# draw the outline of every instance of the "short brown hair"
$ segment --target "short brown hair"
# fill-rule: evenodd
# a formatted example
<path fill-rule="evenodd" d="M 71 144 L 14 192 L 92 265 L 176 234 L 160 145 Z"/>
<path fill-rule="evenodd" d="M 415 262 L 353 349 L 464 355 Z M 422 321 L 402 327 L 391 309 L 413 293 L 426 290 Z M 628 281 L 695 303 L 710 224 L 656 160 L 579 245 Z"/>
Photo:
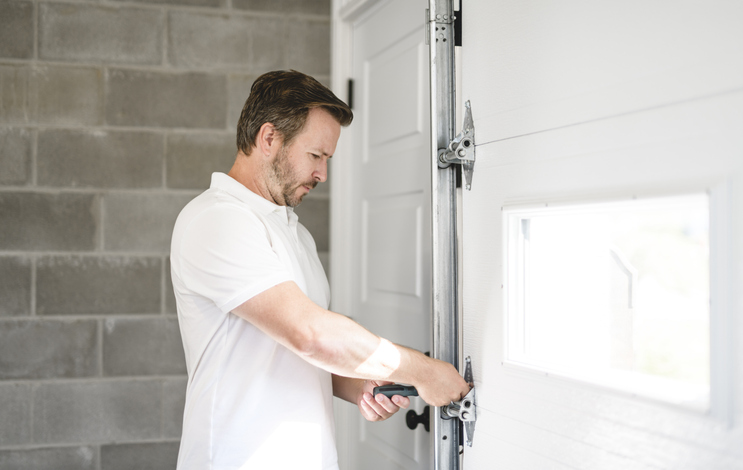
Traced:
<path fill-rule="evenodd" d="M 320 107 L 326 110 L 343 126 L 347 126 L 352 122 L 353 113 L 349 106 L 335 96 L 333 92 L 313 78 L 297 71 L 271 71 L 258 77 L 252 85 L 250 94 L 244 105 L 237 127 L 237 148 L 247 155 L 255 145 L 257 134 L 264 123 L 272 123 L 282 137 L 284 145 L 288 145 L 304 127 L 310 109 Z"/>

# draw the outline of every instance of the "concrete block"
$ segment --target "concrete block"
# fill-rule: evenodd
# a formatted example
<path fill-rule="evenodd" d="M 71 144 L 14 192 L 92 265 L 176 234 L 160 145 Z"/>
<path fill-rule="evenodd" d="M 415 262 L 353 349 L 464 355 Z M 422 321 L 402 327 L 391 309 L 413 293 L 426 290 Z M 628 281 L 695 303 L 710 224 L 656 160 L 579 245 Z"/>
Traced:
<path fill-rule="evenodd" d="M 182 432 L 182 427 L 183 415 L 185 407 L 185 399 L 186 393 L 187 377 L 164 380 L 163 387 L 163 438 L 171 438 L 180 439 Z"/>
<path fill-rule="evenodd" d="M 279 21 L 274 21 L 260 20 L 260 27 L 253 30 L 252 35 L 252 48 L 253 54 L 251 59 L 252 65 L 251 70 L 262 73 L 273 70 L 285 68 L 281 65 L 287 63 L 287 46 L 290 39 L 286 33 L 287 21 L 283 20 Z"/>
<path fill-rule="evenodd" d="M 211 128 L 224 129 L 226 117 L 226 80 L 225 76 L 202 73 L 168 73 L 115 69 L 109 71 L 107 78 L 106 108 L 105 113 L 107 122 L 112 125 L 182 128 Z"/>
<path fill-rule="evenodd" d="M 237 150 L 235 133 L 219 135 L 190 133 L 170 135 L 167 140 L 166 162 L 167 188 L 207 190 L 211 181 L 211 174 L 217 171 L 227 173 L 234 163 Z"/>
<path fill-rule="evenodd" d="M 330 76 L 318 75 L 317 75 L 313 78 L 315 78 L 322 84 L 330 89 L 332 89 Z M 343 97 L 344 103 L 346 97 Z"/>
<path fill-rule="evenodd" d="M 163 318 L 123 319 L 110 318 L 105 320 L 103 332 L 103 376 L 186 375 L 186 368 L 183 348 L 177 318 Z"/>
<path fill-rule="evenodd" d="M 11 470 L 19 469 L 50 470 L 96 470 L 97 454 L 97 448 L 89 446 L 81 446 L 79 447 L 59 447 L 23 450 L 10 450 L 0 451 L 0 468 Z"/>
<path fill-rule="evenodd" d="M 299 216 L 300 223 L 306 227 L 313 236 L 319 252 L 324 252 L 329 250 L 329 200 L 324 198 L 317 198 L 305 197 L 302 203 L 295 209 L 295 213 Z"/>
<path fill-rule="evenodd" d="M 191 195 L 173 194 L 142 194 L 112 193 L 104 197 L 105 222 L 104 227 L 104 249 L 116 251 L 140 251 L 169 253 L 173 228 L 177 217 L 181 210 L 196 194 Z"/>
<path fill-rule="evenodd" d="M 168 48 L 170 64 L 180 67 L 225 67 L 258 70 L 278 68 L 282 65 L 284 36 L 283 31 L 285 21 L 280 18 L 255 18 L 184 12 L 170 12 L 169 17 L 169 29 Z"/>
<path fill-rule="evenodd" d="M 66 251 L 91 250 L 95 249 L 98 224 L 98 204 L 96 196 L 89 194 L 2 192 L 0 196 L 0 213 L 4 222 L 0 225 L 0 250 L 55 250 Z"/>
<path fill-rule="evenodd" d="M 40 315 L 93 314 L 124 314 L 159 313 L 161 309 L 161 262 L 160 258 L 101 256 L 50 256 L 40 258 L 37 263 L 36 311 Z"/>
<path fill-rule="evenodd" d="M 33 379 L 90 377 L 98 374 L 98 326 L 96 320 L 66 321 L 42 320 L 4 321 L 0 333 L 0 379 Z"/>
<path fill-rule="evenodd" d="M 39 131 L 37 157 L 37 177 L 39 185 L 58 187 L 119 188 L 151 188 L 162 187 L 162 176 L 164 140 L 162 135 L 149 132 L 138 132 L 58 130 Z"/>
<path fill-rule="evenodd" d="M 21 65 L 0 65 L 0 124 L 29 123 L 30 110 L 28 96 L 28 90 L 30 78 L 30 70 L 29 66 Z"/>
<path fill-rule="evenodd" d="M 3 446 L 28 444 L 32 441 L 31 424 L 32 420 L 31 385 L 29 384 L 8 383 L 6 384 L 0 383 L 0 442 Z M 10 468 L 2 465 L 3 460 L 2 452 L 0 452 L 0 468 Z"/>
<path fill-rule="evenodd" d="M 287 21 L 285 68 L 297 70 L 310 75 L 328 75 L 330 71 L 330 21 L 292 19 Z"/>
<path fill-rule="evenodd" d="M 100 125 L 103 121 L 103 87 L 102 70 L 88 67 L 38 67 L 32 71 L 29 93 L 29 104 L 33 121 L 40 124 L 65 125 L 69 126 L 80 125 Z"/>
<path fill-rule="evenodd" d="M 115 1 L 144 3 L 153 5 L 157 4 L 174 5 L 199 6 L 204 7 L 223 8 L 227 6 L 227 0 L 113 0 Z"/>
<path fill-rule="evenodd" d="M 312 14 L 330 16 L 330 0 L 233 0 L 233 8 L 254 11 L 271 12 L 275 12 L 283 14 Z"/>
<path fill-rule="evenodd" d="M 28 259 L 20 257 L 6 257 L 4 256 L 0 258 L 0 317 L 7 316 L 31 315 L 31 264 Z"/>
<path fill-rule="evenodd" d="M 107 445 L 101 446 L 101 470 L 128 470 L 132 469 L 143 470 L 171 470 L 176 468 L 179 446 L 179 442 L 167 442 L 163 443 L 152 443 Z"/>
<path fill-rule="evenodd" d="M 162 59 L 164 14 L 158 10 L 112 6 L 97 6 L 90 4 L 71 4 L 39 3 L 39 58 L 44 59 L 71 61 L 100 61 L 110 63 L 160 64 Z"/>
<path fill-rule="evenodd" d="M 33 58 L 33 50 L 34 46 L 33 39 L 34 32 L 33 3 L 29 1 L 6 1 L 0 2 L 0 57 L 20 59 L 28 59 Z"/>
<path fill-rule="evenodd" d="M 83 443 L 90 444 L 152 439 L 160 437 L 162 404 L 160 382 L 155 380 L 135 380 L 129 381 L 117 380 L 96 382 L 47 382 L 38 384 L 33 397 L 33 430 L 35 441 L 42 444 L 61 443 Z"/>
<path fill-rule="evenodd" d="M 244 105 L 250 93 L 251 87 L 257 75 L 230 74 L 227 79 L 228 107 L 228 112 L 227 123 L 231 131 L 235 131 Z"/>
<path fill-rule="evenodd" d="M 26 129 L 5 127 L 7 128 L 0 128 L 0 185 L 25 185 L 31 182 L 31 170 L 32 132 Z"/>

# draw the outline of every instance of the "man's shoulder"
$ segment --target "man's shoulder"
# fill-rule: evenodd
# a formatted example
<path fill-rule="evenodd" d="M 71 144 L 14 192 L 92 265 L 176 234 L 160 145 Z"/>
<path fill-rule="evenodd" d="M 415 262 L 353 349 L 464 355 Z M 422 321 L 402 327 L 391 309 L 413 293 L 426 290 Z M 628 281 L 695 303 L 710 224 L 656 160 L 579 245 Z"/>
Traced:
<path fill-rule="evenodd" d="M 258 216 L 258 211 L 253 206 L 242 201 L 227 192 L 212 188 L 199 195 L 187 204 L 182 212 L 190 216 L 197 216 L 205 214 L 226 215 L 237 215 Z"/>
<path fill-rule="evenodd" d="M 222 191 L 209 189 L 192 200 L 183 208 L 176 221 L 174 231 L 207 230 L 242 229 L 252 226 L 257 227 L 265 225 L 257 211 L 249 205 Z"/>

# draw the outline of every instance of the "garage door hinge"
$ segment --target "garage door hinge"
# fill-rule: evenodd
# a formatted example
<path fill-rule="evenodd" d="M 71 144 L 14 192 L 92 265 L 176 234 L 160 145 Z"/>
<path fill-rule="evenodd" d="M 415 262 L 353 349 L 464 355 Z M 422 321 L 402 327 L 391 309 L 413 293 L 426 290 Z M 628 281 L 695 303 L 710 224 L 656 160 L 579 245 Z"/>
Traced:
<path fill-rule="evenodd" d="M 467 356 L 464 377 L 465 381 L 469 383 L 471 387 L 470 391 L 463 399 L 458 402 L 454 402 L 441 408 L 441 414 L 443 419 L 448 419 L 457 418 L 463 423 L 465 431 L 467 445 L 471 448 L 473 439 L 476 418 L 475 389 L 472 373 L 471 362 L 471 358 Z"/>
<path fill-rule="evenodd" d="M 467 190 L 471 190 L 472 174 L 474 169 L 475 157 L 475 131 L 473 123 L 470 103 L 469 100 L 465 104 L 465 112 L 462 131 L 450 142 L 447 148 L 439 149 L 438 154 L 440 168 L 445 168 L 452 164 L 461 164 L 465 178 L 465 186 Z"/>

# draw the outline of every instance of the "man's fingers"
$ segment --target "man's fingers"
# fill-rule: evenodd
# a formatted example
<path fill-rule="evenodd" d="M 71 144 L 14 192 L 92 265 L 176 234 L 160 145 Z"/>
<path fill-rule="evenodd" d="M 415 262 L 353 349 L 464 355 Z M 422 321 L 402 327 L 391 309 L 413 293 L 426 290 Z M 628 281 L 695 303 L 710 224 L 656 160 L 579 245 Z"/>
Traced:
<path fill-rule="evenodd" d="M 397 406 L 392 403 L 389 398 L 381 394 L 376 395 L 378 396 L 372 397 L 371 394 L 368 398 L 370 406 L 374 409 L 377 414 L 384 419 L 388 417 L 396 411 L 397 411 Z"/>
<path fill-rule="evenodd" d="M 364 392 L 360 405 L 362 413 L 367 420 L 372 421 L 378 421 L 388 419 L 402 408 L 407 409 L 410 405 L 410 399 L 399 395 L 394 395 L 391 399 L 381 393 L 374 396 L 369 392 Z M 386 384 L 381 382 L 372 383 L 377 386 Z"/>
<path fill-rule="evenodd" d="M 408 398 L 397 395 L 392 397 L 392 402 L 400 408 L 406 409 L 408 408 L 410 404 L 410 399 Z"/>
<path fill-rule="evenodd" d="M 361 400 L 360 407 L 362 414 L 367 421 L 377 421 L 381 418 L 377 414 L 372 408 L 370 404 L 365 400 Z"/>
<path fill-rule="evenodd" d="M 399 407 L 390 401 L 390 399 L 380 394 L 374 397 L 369 393 L 365 393 L 363 397 L 362 403 L 366 405 L 370 411 L 376 415 L 376 420 L 383 420 L 388 418 L 398 411 Z"/>
<path fill-rule="evenodd" d="M 389 416 L 397 412 L 400 408 L 400 406 L 384 395 L 378 394 L 375 398 L 377 402 L 387 414 L 389 418 Z M 398 398 L 403 398 L 402 396 Z"/>

